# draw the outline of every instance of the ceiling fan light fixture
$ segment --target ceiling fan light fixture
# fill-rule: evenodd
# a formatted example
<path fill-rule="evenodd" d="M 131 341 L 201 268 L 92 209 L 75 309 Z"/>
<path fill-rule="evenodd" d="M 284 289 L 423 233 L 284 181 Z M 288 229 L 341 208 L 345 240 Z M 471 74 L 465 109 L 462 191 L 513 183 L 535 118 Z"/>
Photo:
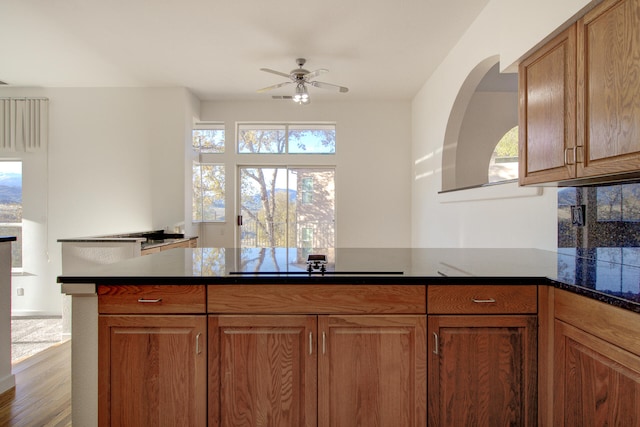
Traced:
<path fill-rule="evenodd" d="M 309 103 L 310 99 L 309 100 L 309 95 L 304 84 L 298 84 L 296 88 L 294 96 L 292 98 L 293 101 L 299 104 L 305 104 Z"/>

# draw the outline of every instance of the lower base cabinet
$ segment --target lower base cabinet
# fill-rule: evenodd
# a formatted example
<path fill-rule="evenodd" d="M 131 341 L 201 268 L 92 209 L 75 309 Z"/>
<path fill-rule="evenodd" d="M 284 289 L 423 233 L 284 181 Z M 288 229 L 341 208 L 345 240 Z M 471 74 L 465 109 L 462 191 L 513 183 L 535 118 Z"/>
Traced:
<path fill-rule="evenodd" d="M 280 315 L 211 315 L 209 321 L 209 425 L 230 427 L 240 425 L 263 426 L 349 426 L 424 426 L 426 422 L 426 317 L 418 315 L 302 315 L 298 316 Z"/>
<path fill-rule="evenodd" d="M 244 316 L 226 315 L 222 316 L 209 316 L 209 421 L 208 426 L 315 426 L 317 409 L 316 384 L 317 371 L 316 328 L 316 317 L 308 315 L 292 316 Z"/>
<path fill-rule="evenodd" d="M 206 426 L 206 404 L 207 389 L 206 378 L 206 316 L 160 315 L 99 315 L 99 403 L 98 426 Z"/>
<path fill-rule="evenodd" d="M 638 314 L 564 291 L 555 291 L 554 351 L 555 357 L 553 370 L 554 386 L 553 406 L 554 410 L 553 426 L 640 426 L 640 332 L 638 328 Z"/>
<path fill-rule="evenodd" d="M 437 315 L 428 317 L 429 355 L 428 413 L 430 426 L 535 426 L 537 418 L 536 392 L 537 378 L 537 317 L 533 315 Z"/>

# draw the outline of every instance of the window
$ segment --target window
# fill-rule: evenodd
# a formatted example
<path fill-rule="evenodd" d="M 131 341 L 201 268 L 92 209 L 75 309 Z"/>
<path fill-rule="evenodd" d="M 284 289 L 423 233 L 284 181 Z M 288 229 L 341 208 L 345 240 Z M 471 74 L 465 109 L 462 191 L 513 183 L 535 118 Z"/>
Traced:
<path fill-rule="evenodd" d="M 515 126 L 506 133 L 497 144 L 491 157 L 488 173 L 488 182 L 492 183 L 516 179 L 518 178 L 518 126 Z"/>
<path fill-rule="evenodd" d="M 22 162 L 18 161 L 0 161 L 0 235 L 5 236 L 17 236 L 17 241 L 12 244 L 12 268 L 22 268 Z"/>
<path fill-rule="evenodd" d="M 335 154 L 335 124 L 264 124 L 246 123 L 238 125 L 238 152 L 242 154 L 256 153 L 265 154 Z"/>
<path fill-rule="evenodd" d="M 224 124 L 220 123 L 204 122 L 197 122 L 192 130 L 193 149 L 202 153 L 224 153 L 225 147 L 225 133 Z"/>
<path fill-rule="evenodd" d="M 257 247 L 286 247 L 327 249 L 335 247 L 335 169 L 330 167 L 268 167 L 239 167 L 239 174 L 239 208 L 242 218 L 240 230 L 240 248 Z M 303 204 L 305 192 L 313 203 Z"/>
<path fill-rule="evenodd" d="M 218 164 L 210 164 L 194 162 L 193 167 L 193 222 L 208 222 L 225 221 L 225 170 L 224 165 Z"/>

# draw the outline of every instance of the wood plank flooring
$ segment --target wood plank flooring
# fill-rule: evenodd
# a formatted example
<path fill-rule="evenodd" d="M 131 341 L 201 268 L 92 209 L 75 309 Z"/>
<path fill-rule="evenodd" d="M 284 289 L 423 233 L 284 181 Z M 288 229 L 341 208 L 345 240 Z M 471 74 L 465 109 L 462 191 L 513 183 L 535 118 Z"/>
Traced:
<path fill-rule="evenodd" d="M 0 395 L 0 426 L 7 427 L 32 427 L 36 426 L 57 427 L 71 426 L 71 342 L 67 341 L 51 347 L 14 365 L 13 370 L 16 382 L 16 387 Z"/>

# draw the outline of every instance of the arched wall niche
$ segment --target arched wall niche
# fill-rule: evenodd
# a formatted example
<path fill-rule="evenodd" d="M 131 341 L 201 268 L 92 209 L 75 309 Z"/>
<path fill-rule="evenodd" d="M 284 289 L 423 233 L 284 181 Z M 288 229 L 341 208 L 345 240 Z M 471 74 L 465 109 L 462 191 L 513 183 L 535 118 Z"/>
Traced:
<path fill-rule="evenodd" d="M 442 160 L 442 190 L 446 191 L 482 185 L 488 183 L 488 170 L 492 154 L 497 143 L 504 134 L 518 124 L 517 74 L 503 75 L 499 73 L 499 59 L 497 55 L 485 59 L 470 72 L 459 91 L 451 111 L 446 128 Z"/>

